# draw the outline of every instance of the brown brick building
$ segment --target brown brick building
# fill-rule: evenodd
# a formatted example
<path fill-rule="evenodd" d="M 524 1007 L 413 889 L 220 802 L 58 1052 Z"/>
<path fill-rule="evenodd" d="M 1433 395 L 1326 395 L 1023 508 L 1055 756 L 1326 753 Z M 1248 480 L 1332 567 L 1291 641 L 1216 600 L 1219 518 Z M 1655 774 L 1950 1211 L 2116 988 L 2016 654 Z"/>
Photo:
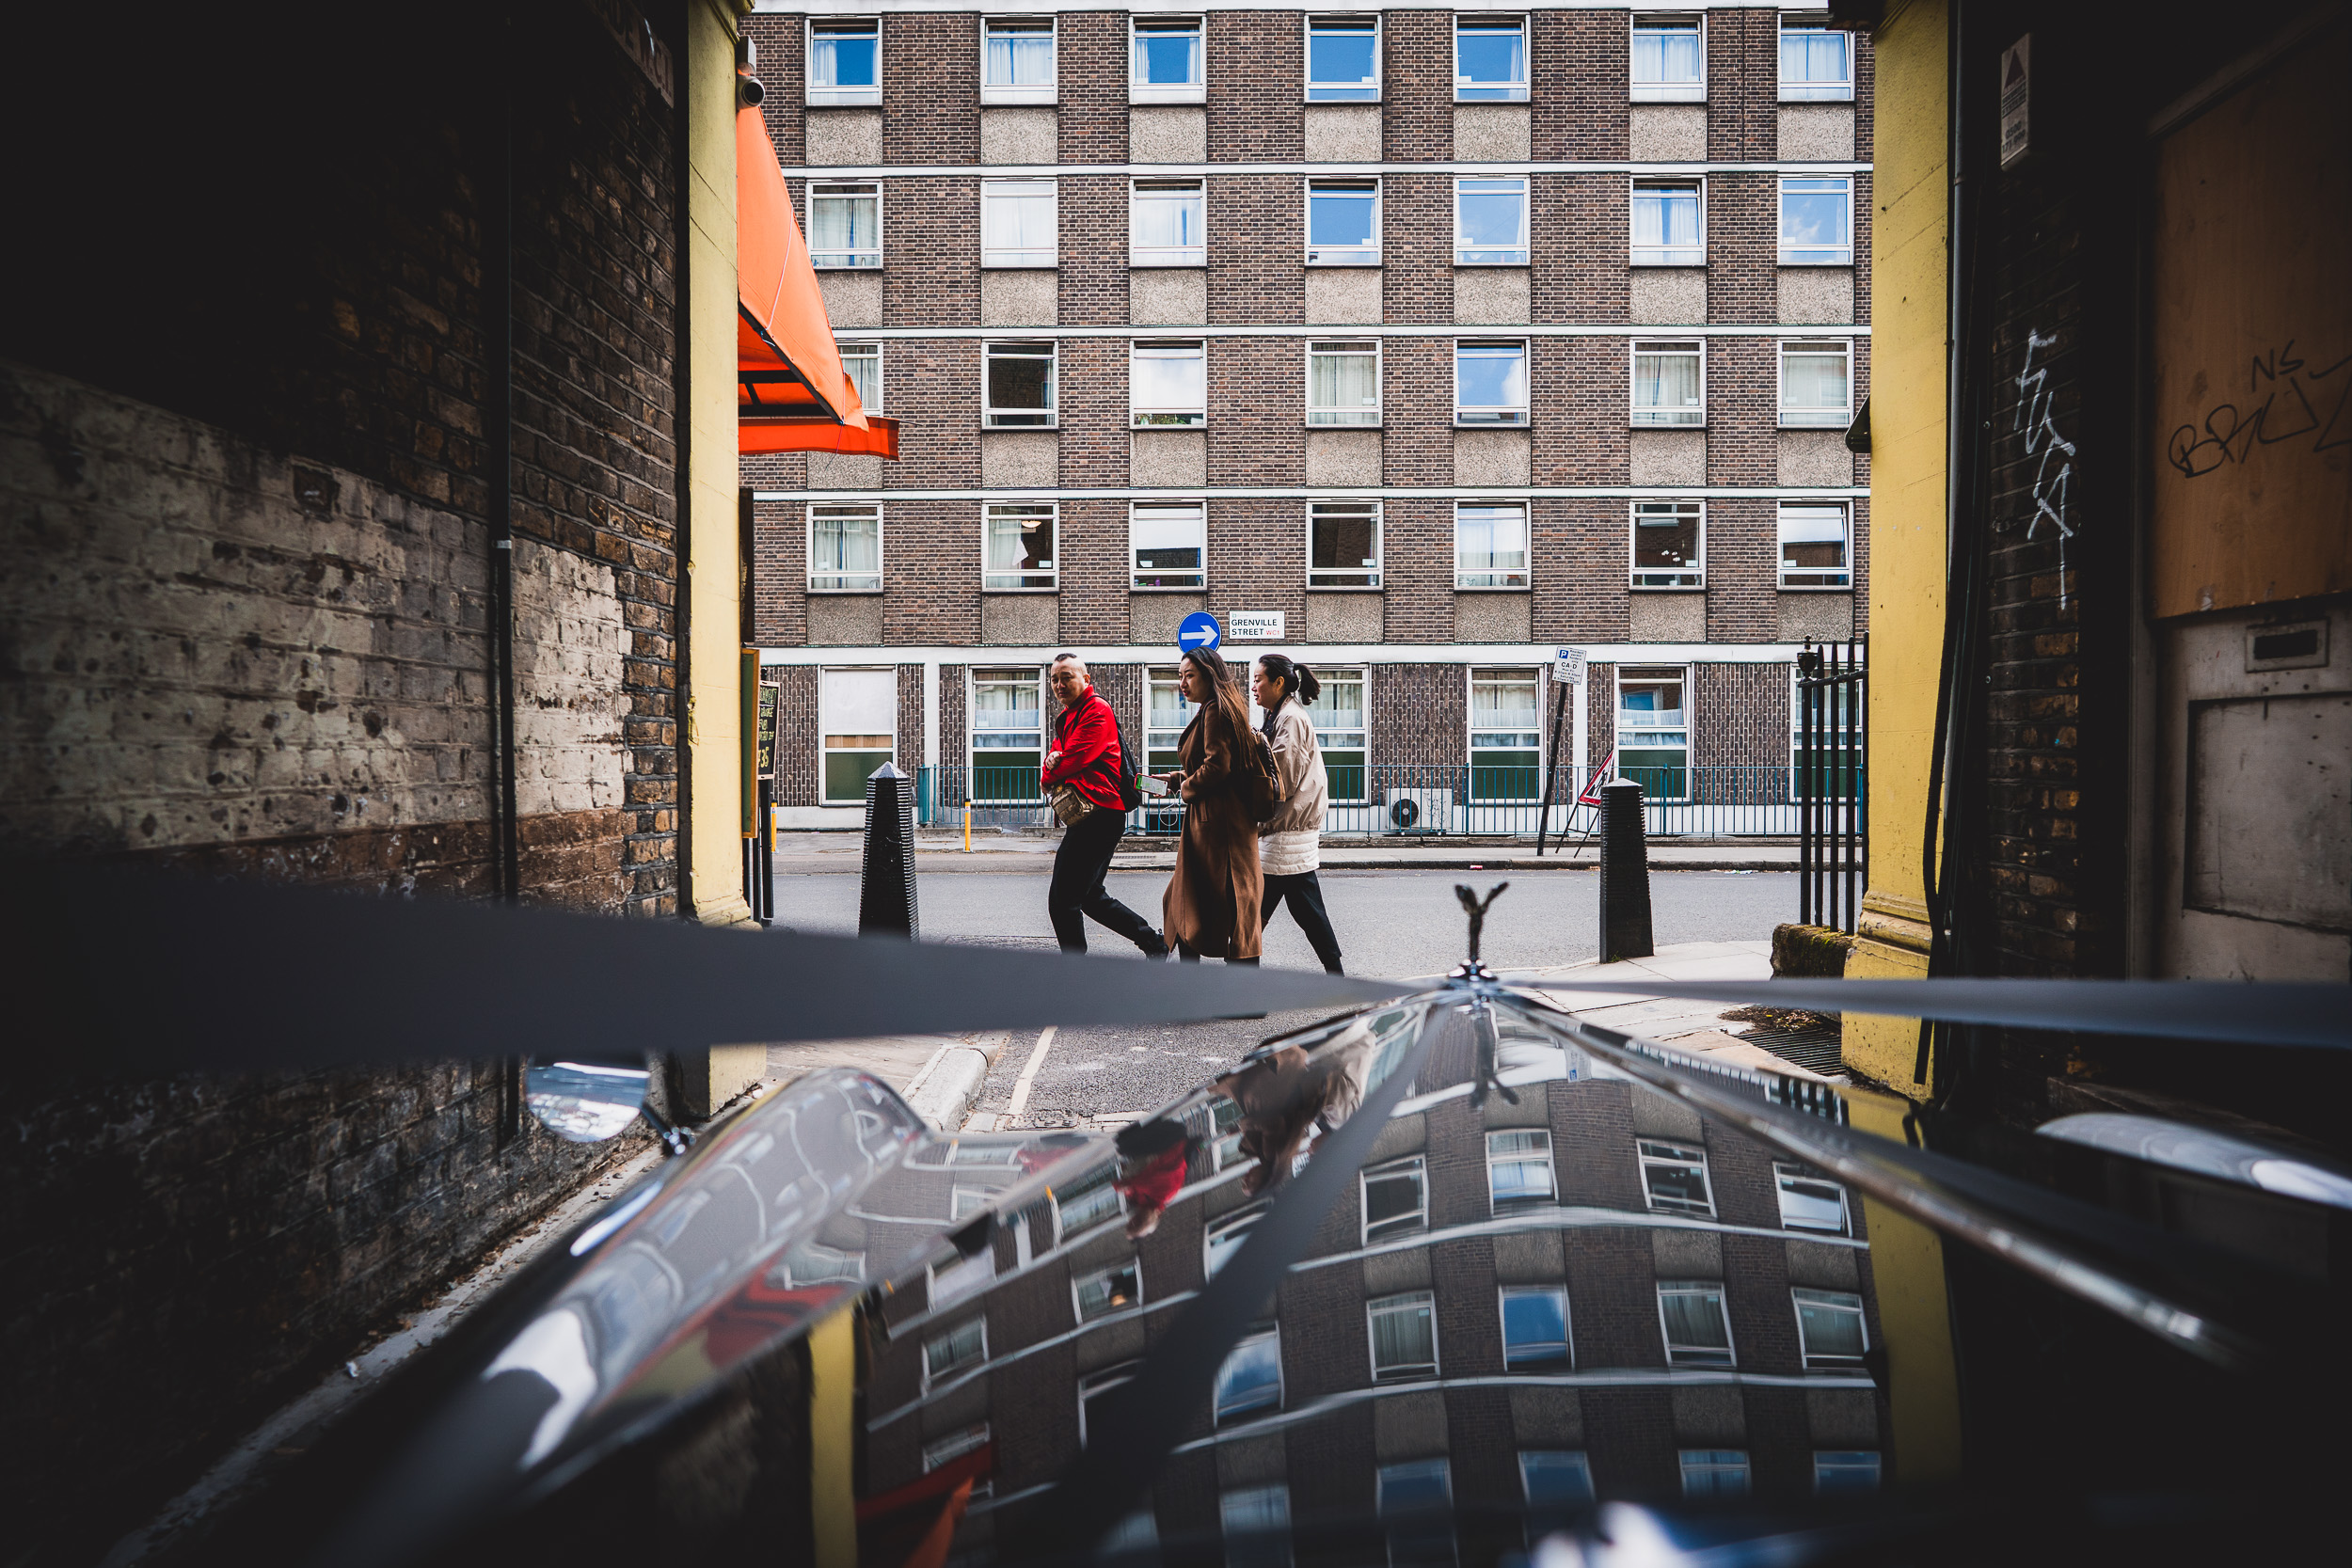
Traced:
<path fill-rule="evenodd" d="M 779 800 L 789 826 L 843 825 L 871 767 L 930 768 L 935 806 L 1032 797 L 1045 660 L 1078 650 L 1151 750 L 1166 751 L 1184 716 L 1168 684 L 1184 615 L 1216 615 L 1231 657 L 1284 650 L 1318 670 L 1342 831 L 1379 828 L 1399 791 L 1456 830 L 1532 832 L 1543 761 L 1617 766 L 1666 799 L 1786 802 L 1793 658 L 1804 639 L 1858 636 L 1867 563 L 1867 463 L 1843 439 L 1868 385 L 1872 62 L 1867 39 L 1827 28 L 1823 11 L 1718 6 L 1659 12 L 1534 5 L 1509 15 L 1415 8 L 918 11 L 853 1 L 753 15 L 768 121 L 868 404 L 904 421 L 903 461 L 791 455 L 746 462 L 755 546 L 753 634 L 787 695 Z M 1559 645 L 1588 650 L 1589 686 L 1554 738 L 1547 671 Z M 1686 831 L 1788 831 L 1770 810 L 1685 820 Z"/>

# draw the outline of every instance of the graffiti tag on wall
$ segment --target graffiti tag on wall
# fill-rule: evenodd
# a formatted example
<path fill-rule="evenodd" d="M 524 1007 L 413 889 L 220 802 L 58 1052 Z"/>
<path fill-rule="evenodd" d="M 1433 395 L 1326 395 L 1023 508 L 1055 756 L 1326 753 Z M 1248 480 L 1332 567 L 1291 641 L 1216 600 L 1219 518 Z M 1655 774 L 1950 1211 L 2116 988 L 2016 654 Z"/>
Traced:
<path fill-rule="evenodd" d="M 2029 490 L 2033 510 L 2027 520 L 2026 538 L 2035 538 L 2045 520 L 2056 530 L 2058 554 L 2058 599 L 2062 609 L 2067 603 L 2065 544 L 2075 532 L 2067 516 L 2073 461 L 2077 448 L 2059 434 L 2054 419 L 2054 392 L 2047 385 L 2047 369 L 2034 364 L 2036 351 L 2056 345 L 2057 336 L 2044 337 L 2029 327 L 2023 362 L 2015 382 L 2020 396 L 2012 429 L 2023 433 L 2026 455 L 2040 457 Z"/>
<path fill-rule="evenodd" d="M 2187 479 L 2202 478 L 2230 463 L 2245 463 L 2256 446 L 2269 446 L 2311 436 L 2312 452 L 2352 445 L 2352 421 L 2346 420 L 2347 402 L 2352 399 L 2352 373 L 2344 373 L 2352 363 L 2350 354 L 2321 369 L 2312 369 L 2291 340 L 2251 359 L 2249 376 L 2249 406 L 2243 410 L 2232 402 L 2215 404 L 2200 424 L 2185 422 L 2173 431 L 2167 444 L 2167 460 Z M 2329 410 L 2324 420 L 2317 409 L 2324 404 Z"/>

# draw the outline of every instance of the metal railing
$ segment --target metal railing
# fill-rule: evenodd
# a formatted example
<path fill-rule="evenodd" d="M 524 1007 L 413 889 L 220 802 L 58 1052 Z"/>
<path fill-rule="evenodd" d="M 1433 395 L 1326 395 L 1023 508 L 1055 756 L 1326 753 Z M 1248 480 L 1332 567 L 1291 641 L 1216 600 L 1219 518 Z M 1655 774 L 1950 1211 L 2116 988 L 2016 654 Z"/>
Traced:
<path fill-rule="evenodd" d="M 1858 895 L 1867 884 L 1867 826 L 1865 787 L 1867 738 L 1866 642 L 1856 640 L 1818 645 L 1808 641 L 1798 658 L 1798 729 L 1794 747 L 1796 781 L 1803 808 L 1799 827 L 1799 923 L 1838 927 L 1851 934 L 1858 926 Z"/>

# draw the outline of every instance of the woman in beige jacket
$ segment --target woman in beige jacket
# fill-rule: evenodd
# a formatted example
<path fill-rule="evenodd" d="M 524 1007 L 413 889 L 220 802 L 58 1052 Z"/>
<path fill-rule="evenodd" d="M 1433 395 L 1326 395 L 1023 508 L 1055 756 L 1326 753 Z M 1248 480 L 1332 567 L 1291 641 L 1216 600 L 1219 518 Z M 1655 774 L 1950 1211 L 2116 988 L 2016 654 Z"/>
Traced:
<path fill-rule="evenodd" d="M 1316 697 L 1321 686 L 1311 672 L 1284 656 L 1268 653 L 1252 669 L 1252 694 L 1265 716 L 1263 728 L 1279 772 L 1284 799 L 1273 816 L 1259 825 L 1263 918 L 1268 924 L 1285 899 L 1327 973 L 1343 974 L 1341 951 L 1323 903 L 1318 878 L 1320 832 L 1329 797 L 1327 771 L 1305 705 Z"/>

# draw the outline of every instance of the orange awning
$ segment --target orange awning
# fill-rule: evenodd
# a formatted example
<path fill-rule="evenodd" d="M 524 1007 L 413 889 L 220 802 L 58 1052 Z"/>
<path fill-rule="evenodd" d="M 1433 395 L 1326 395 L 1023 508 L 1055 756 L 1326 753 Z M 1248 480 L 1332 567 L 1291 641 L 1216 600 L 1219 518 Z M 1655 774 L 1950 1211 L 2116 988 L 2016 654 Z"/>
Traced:
<path fill-rule="evenodd" d="M 761 112 L 756 106 L 741 108 L 738 116 L 739 283 L 739 443 L 741 452 L 818 451 L 898 456 L 897 421 L 865 413 L 842 365 L 816 276 Z"/>

